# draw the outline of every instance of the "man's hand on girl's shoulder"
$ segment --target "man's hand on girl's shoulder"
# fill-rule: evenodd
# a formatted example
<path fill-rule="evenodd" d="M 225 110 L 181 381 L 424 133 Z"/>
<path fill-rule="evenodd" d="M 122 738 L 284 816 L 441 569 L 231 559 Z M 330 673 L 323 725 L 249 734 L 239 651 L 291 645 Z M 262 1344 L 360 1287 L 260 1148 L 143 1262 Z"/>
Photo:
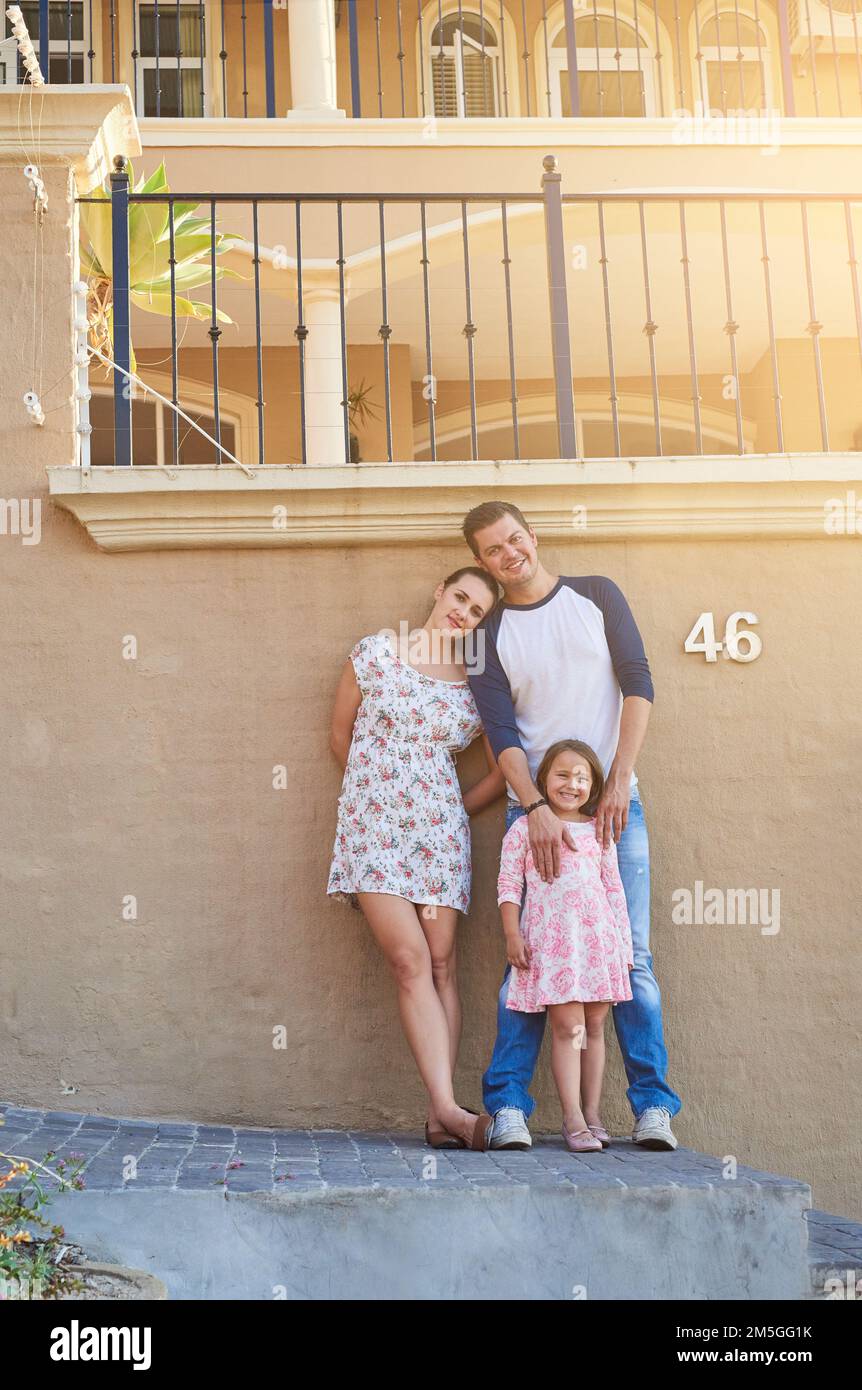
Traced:
<path fill-rule="evenodd" d="M 544 882 L 551 882 L 555 877 L 559 877 L 561 870 L 561 856 L 560 847 L 563 839 L 572 850 L 577 849 L 574 839 L 565 824 L 555 814 L 548 805 L 537 807 L 527 818 L 530 846 L 537 871 Z"/>

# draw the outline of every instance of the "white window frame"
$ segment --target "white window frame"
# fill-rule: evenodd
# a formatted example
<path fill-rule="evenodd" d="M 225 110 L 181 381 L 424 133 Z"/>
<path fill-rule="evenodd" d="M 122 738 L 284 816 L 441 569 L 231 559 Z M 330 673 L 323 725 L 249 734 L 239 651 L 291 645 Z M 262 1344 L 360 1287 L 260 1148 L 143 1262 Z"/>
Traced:
<path fill-rule="evenodd" d="M 495 28 L 485 17 L 484 24 L 495 36 L 496 41 L 492 44 L 486 43 L 483 50 L 481 42 L 456 29 L 452 42 L 441 45 L 432 38 L 436 23 L 429 34 L 427 66 L 427 89 L 434 103 L 434 60 L 440 58 L 454 60 L 455 70 L 455 90 L 457 107 L 456 118 L 467 118 L 464 107 L 463 48 L 465 44 L 480 55 L 492 60 L 491 70 L 493 110 L 485 116 L 477 119 L 497 119 L 500 115 L 500 72 L 501 44 Z M 471 10 L 463 10 L 464 15 L 480 22 L 480 14 Z M 432 113 L 436 119 L 453 119 L 437 111 L 435 106 Z M 443 14 L 443 23 L 452 16 L 453 10 Z"/>
<path fill-rule="evenodd" d="M 83 22 L 83 38 L 71 40 L 71 54 L 82 58 L 82 82 L 87 85 L 90 81 L 87 53 L 92 46 L 90 42 L 89 7 L 85 0 L 72 0 L 73 6 L 77 6 L 81 9 Z M 66 58 L 69 51 L 69 42 L 63 38 L 49 40 L 49 56 Z M 37 58 L 40 59 L 41 40 L 30 35 Z M 11 22 L 6 16 L 4 33 L 6 37 L 11 35 Z M 45 81 L 50 82 L 50 73 L 44 73 Z M 8 86 L 19 85 L 15 82 L 7 82 Z M 94 59 L 94 81 L 96 80 Z M 94 14 L 94 24 L 97 19 Z"/>
<path fill-rule="evenodd" d="M 698 81 L 696 100 L 709 97 L 709 84 L 710 66 L 719 74 L 719 55 L 721 51 L 721 65 L 736 66 L 738 52 L 742 54 L 742 62 L 752 62 L 756 67 L 761 57 L 763 66 L 764 110 L 769 113 L 773 105 L 773 95 L 772 50 L 767 32 L 761 23 L 762 42 L 759 54 L 756 44 L 741 46 L 738 50 L 732 41 L 725 45 L 702 47 L 698 41 L 700 36 L 696 33 L 694 52 L 700 50 L 701 56 L 694 66 Z M 729 107 L 727 115 L 732 116 L 743 112 L 760 111 L 760 107 L 749 104 L 745 107 Z M 757 27 L 755 14 L 740 9 L 739 14 Z M 735 17 L 735 10 L 726 9 L 718 11 L 718 25 L 724 15 Z M 715 25 L 716 17 L 714 9 L 710 14 L 704 16 L 703 27 L 710 21 Z M 860 21 L 862 21 L 862 5 L 860 5 Z M 718 106 L 716 114 L 724 114 Z M 862 37 L 862 23 L 860 23 L 860 37 Z"/>
<path fill-rule="evenodd" d="M 0 41 L 0 89 L 17 86 L 17 42 L 13 35 Z"/>
<path fill-rule="evenodd" d="M 613 423 L 613 413 L 600 399 L 598 391 L 579 394 L 575 421 L 577 458 L 584 458 L 584 422 Z M 471 425 L 469 407 L 459 406 L 436 417 L 436 442 L 438 446 L 463 438 L 469 445 Z M 649 429 L 654 427 L 652 398 L 637 392 L 622 394 L 617 417 L 620 424 L 635 423 Z M 519 428 L 532 424 L 547 424 L 556 422 L 556 410 L 553 395 L 523 397 L 519 403 Z M 480 439 L 485 432 L 511 427 L 511 401 L 499 398 L 480 404 L 477 415 L 477 432 Z M 659 404 L 662 431 L 677 429 L 694 435 L 694 426 L 686 412 L 687 401 L 661 394 Z M 713 411 L 707 411 L 702 425 L 704 443 L 737 444 L 736 422 Z M 421 418 L 414 423 L 414 448 L 416 452 L 430 451 L 430 440 L 426 420 Z M 756 428 L 754 421 L 744 416 L 743 423 L 744 454 L 753 451 Z M 636 457 L 653 458 L 670 456 L 646 454 Z M 430 463 L 431 459 L 419 459 L 420 464 Z"/>
<path fill-rule="evenodd" d="M 562 85 L 563 73 L 568 71 L 568 54 L 566 46 L 555 42 L 566 30 L 563 24 L 557 30 L 549 50 L 549 84 L 551 99 L 551 117 L 562 118 Z M 578 73 L 601 71 L 613 78 L 617 71 L 616 48 L 600 47 L 597 51 L 594 45 L 578 49 Z M 657 115 L 655 76 L 655 55 L 645 34 L 641 31 L 642 44 L 640 48 L 645 110 L 643 114 L 648 118 Z M 620 49 L 619 69 L 624 72 L 638 72 L 638 48 Z M 618 22 L 634 34 L 634 26 L 618 14 Z M 613 18 L 613 12 L 598 10 L 598 18 Z M 601 119 L 621 119 L 616 116 Z M 586 18 L 593 18 L 592 10 Z"/>
<path fill-rule="evenodd" d="M 159 71 L 170 68 L 190 69 L 203 75 L 203 117 L 211 115 L 210 107 L 209 42 L 210 37 L 208 20 L 210 5 L 204 5 L 204 53 L 200 56 L 183 56 L 178 63 L 175 55 L 167 54 L 159 57 Z M 139 56 L 136 61 L 136 77 L 135 108 L 141 119 L 157 119 L 156 112 L 146 113 L 144 72 L 156 70 L 156 56 Z M 141 11 L 153 10 L 153 0 L 135 0 L 135 33 L 140 54 Z M 183 110 L 182 118 L 178 111 L 176 116 L 164 119 L 202 118 L 196 100 L 194 113 Z M 160 0 L 165 6 L 165 12 L 168 13 L 168 0 Z"/>
<path fill-rule="evenodd" d="M 148 466 L 174 467 L 171 416 L 174 412 L 157 397 L 146 391 L 138 383 L 134 383 L 134 393 L 132 397 L 133 433 L 134 429 L 134 412 L 137 405 L 148 404 L 155 405 L 155 423 L 156 457 Z M 243 458 L 243 444 L 253 445 L 256 456 L 257 440 L 249 428 L 252 423 L 249 412 L 244 417 L 240 411 L 225 407 L 223 399 L 225 393 L 220 391 L 219 423 L 230 425 L 234 430 L 234 447 L 232 452 L 249 466 L 255 466 L 255 460 Z M 201 383 L 180 381 L 178 405 L 190 416 L 206 411 L 214 420 L 214 404 L 211 390 Z M 169 397 L 172 389 L 170 377 L 164 374 L 148 373 L 144 379 L 156 390 Z M 92 395 L 113 398 L 113 384 L 109 383 L 90 384 Z M 185 431 L 196 433 L 188 422 L 179 416 L 180 436 Z M 212 451 L 215 462 L 215 445 L 207 445 Z M 250 401 L 250 409 L 253 413 L 257 407 Z M 220 455 L 221 461 L 229 463 L 225 455 Z M 206 429 L 207 434 L 214 434 L 214 429 Z M 179 467 L 189 467 L 180 463 Z"/>

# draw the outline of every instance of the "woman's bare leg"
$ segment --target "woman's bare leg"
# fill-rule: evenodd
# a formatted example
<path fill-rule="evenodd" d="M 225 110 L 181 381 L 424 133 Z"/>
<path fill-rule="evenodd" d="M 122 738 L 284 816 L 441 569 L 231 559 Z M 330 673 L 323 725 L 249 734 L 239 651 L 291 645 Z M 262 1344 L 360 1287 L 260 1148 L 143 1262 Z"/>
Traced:
<path fill-rule="evenodd" d="M 446 1016 L 449 1040 L 450 1073 L 453 1077 L 460 1043 L 462 1016 L 456 971 L 456 933 L 458 912 L 450 907 L 422 905 L 416 904 L 415 908 L 430 952 L 433 984 Z M 440 1121 L 431 1104 L 428 1114 L 429 1127 L 436 1128 Z"/>
<path fill-rule="evenodd" d="M 564 1127 L 572 1134 L 587 1127 L 581 1108 L 581 1068 L 582 1048 L 585 1035 L 584 1006 L 580 1001 L 548 1006 L 552 1035 L 551 1066 L 562 1107 Z"/>
<path fill-rule="evenodd" d="M 393 895 L 359 892 L 356 897 L 396 981 L 401 1022 L 435 1114 L 446 1129 L 470 1142 L 476 1117 L 461 1109 L 455 1102 L 452 1086 L 449 1031 L 446 1015 L 433 981 L 430 951 L 413 903 Z"/>
<path fill-rule="evenodd" d="M 605 1002 L 584 1003 L 586 1038 L 586 1049 L 582 1056 L 581 1075 L 581 1100 L 585 1119 L 588 1126 L 602 1124 L 599 1115 L 605 1063 L 605 1021 L 610 1004 Z"/>

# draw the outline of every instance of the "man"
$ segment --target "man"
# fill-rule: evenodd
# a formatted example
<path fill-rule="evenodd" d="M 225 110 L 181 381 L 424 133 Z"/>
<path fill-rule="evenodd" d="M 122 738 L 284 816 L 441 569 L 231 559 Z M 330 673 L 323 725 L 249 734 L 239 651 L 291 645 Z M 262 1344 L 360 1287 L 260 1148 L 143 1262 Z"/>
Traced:
<path fill-rule="evenodd" d="M 520 814 L 528 815 L 530 845 L 538 872 L 546 882 L 559 875 L 561 838 L 575 848 L 569 831 L 544 800 L 533 779 L 544 751 L 559 738 L 579 738 L 594 747 L 608 779 L 597 812 L 596 834 L 605 847 L 615 840 L 633 936 L 632 1000 L 616 1004 L 612 1012 L 629 1083 L 627 1094 L 635 1119 L 633 1140 L 647 1149 L 674 1149 L 678 1144 L 669 1124 L 682 1102 L 668 1084 L 660 996 L 649 949 L 649 849 L 635 766 L 646 732 L 654 694 L 643 643 L 626 599 L 613 580 L 597 576 L 573 578 L 552 576 L 539 561 L 536 535 L 515 504 L 492 500 L 469 511 L 462 530 L 477 562 L 501 584 L 505 596 L 479 627 L 484 633 L 483 659 L 467 674 L 486 732 L 508 785 L 507 829 Z M 511 966 L 507 965 L 498 1001 L 498 1032 L 492 1059 L 483 1079 L 484 1108 L 495 1117 L 491 1148 L 528 1149 L 532 1143 L 527 1123 L 535 1103 L 528 1093 L 542 1043 L 546 1014 L 517 1012 L 506 1007 Z"/>

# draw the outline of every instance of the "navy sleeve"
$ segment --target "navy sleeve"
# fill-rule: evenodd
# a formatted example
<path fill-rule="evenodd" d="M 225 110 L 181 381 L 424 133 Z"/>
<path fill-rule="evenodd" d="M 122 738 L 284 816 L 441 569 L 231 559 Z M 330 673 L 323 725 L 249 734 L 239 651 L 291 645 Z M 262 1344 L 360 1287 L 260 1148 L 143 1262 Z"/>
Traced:
<path fill-rule="evenodd" d="M 629 605 L 619 586 L 609 578 L 594 576 L 576 583 L 580 591 L 596 603 L 603 613 L 605 633 L 614 669 L 624 698 L 633 694 L 654 702 L 654 689 L 648 662 L 642 639 Z"/>
<path fill-rule="evenodd" d="M 500 662 L 497 650 L 496 635 L 499 623 L 492 620 L 487 626 L 483 625 L 477 629 L 478 640 L 475 660 L 467 663 L 467 678 L 479 712 L 483 727 L 496 758 L 509 747 L 523 748 L 517 726 L 509 680 Z"/>

